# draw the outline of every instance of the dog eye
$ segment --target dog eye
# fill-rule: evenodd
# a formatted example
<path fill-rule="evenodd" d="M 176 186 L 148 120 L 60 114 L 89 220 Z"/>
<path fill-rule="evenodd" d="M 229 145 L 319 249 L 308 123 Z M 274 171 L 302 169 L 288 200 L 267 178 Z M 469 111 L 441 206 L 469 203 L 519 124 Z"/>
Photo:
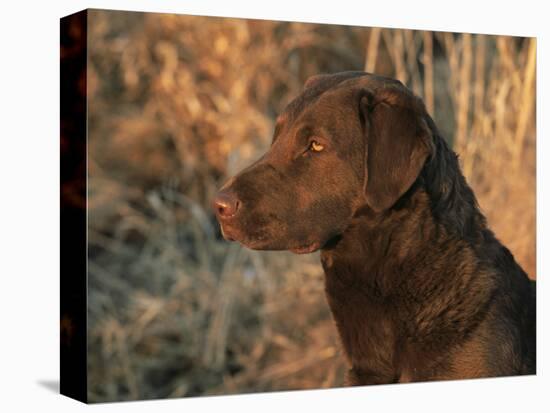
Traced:
<path fill-rule="evenodd" d="M 314 140 L 310 142 L 309 149 L 310 150 L 314 152 L 322 152 L 320 151 L 324 150 L 324 145 Z"/>

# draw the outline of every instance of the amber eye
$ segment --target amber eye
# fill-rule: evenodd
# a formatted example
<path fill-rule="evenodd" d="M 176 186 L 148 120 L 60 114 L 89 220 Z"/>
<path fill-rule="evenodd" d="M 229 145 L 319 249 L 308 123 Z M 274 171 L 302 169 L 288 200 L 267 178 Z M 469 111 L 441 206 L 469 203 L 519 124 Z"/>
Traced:
<path fill-rule="evenodd" d="M 310 142 L 310 144 L 309 149 L 314 152 L 321 152 L 323 149 L 324 151 L 324 145 L 314 140 Z"/>

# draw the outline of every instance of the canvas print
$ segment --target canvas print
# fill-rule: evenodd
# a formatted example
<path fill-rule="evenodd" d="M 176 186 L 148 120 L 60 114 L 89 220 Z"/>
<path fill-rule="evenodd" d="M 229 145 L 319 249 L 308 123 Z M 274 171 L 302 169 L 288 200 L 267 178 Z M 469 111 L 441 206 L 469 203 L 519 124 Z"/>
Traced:
<path fill-rule="evenodd" d="M 200 16 L 100 10 L 87 10 L 61 19 L 61 393 L 86 402 L 106 402 L 482 378 L 536 374 L 535 157 L 536 38 Z"/>

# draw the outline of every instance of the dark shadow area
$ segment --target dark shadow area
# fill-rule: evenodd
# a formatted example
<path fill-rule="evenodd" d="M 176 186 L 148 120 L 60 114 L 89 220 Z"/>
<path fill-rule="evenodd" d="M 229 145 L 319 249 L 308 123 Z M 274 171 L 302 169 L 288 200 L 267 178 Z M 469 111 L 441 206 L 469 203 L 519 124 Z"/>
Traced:
<path fill-rule="evenodd" d="M 61 393 L 60 392 L 60 384 L 59 380 L 39 380 L 37 383 L 41 386 L 48 390 L 57 394 Z"/>

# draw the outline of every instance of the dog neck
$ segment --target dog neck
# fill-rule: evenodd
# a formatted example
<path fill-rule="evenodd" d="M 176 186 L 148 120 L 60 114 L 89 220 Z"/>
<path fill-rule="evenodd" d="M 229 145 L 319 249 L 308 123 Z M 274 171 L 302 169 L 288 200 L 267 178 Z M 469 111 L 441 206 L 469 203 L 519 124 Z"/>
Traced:
<path fill-rule="evenodd" d="M 414 261 L 414 254 L 425 249 L 433 248 L 438 241 L 438 227 L 430 211 L 428 194 L 423 190 L 418 189 L 401 208 L 376 214 L 368 206 L 358 209 L 350 225 L 341 235 L 332 240 L 322 249 L 321 256 L 323 267 L 327 276 L 327 288 L 333 283 L 355 285 L 361 284 L 363 289 L 372 289 L 372 293 L 378 296 L 390 294 L 393 287 L 393 281 L 398 281 L 408 262 Z"/>

